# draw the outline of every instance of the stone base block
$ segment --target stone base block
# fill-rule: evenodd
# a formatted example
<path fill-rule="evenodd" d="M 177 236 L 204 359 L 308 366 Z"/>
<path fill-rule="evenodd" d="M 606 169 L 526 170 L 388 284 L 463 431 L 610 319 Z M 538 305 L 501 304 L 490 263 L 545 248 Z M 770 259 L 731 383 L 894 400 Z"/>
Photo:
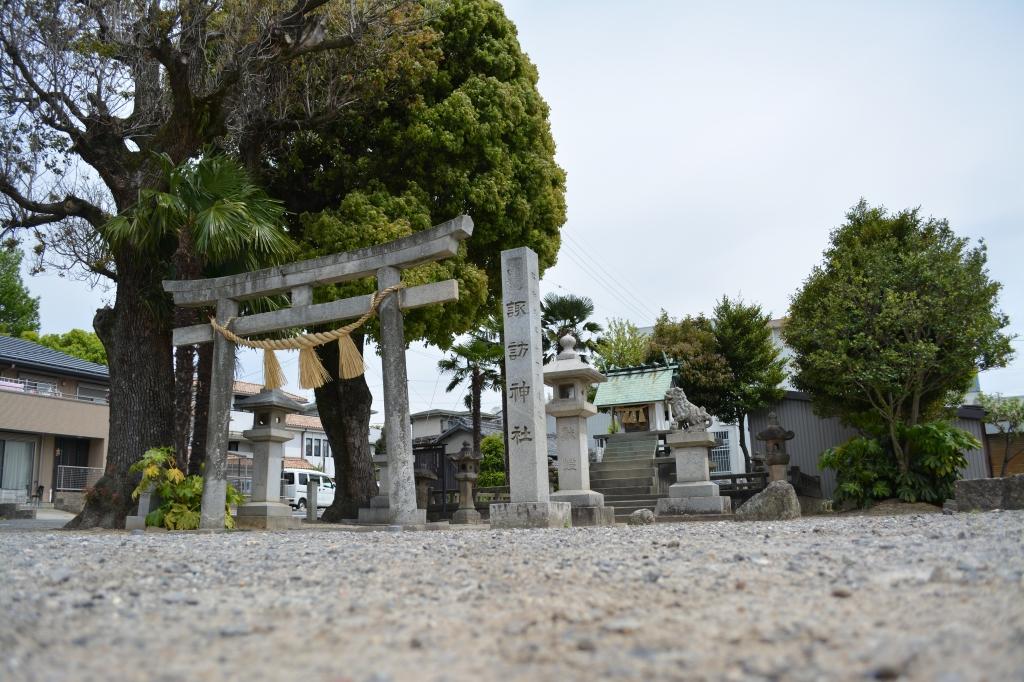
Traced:
<path fill-rule="evenodd" d="M 731 512 L 731 501 L 729 497 L 723 496 L 706 496 L 704 497 L 674 498 L 662 498 L 657 501 L 655 512 L 657 516 L 667 515 L 704 514 L 722 514 Z"/>
<path fill-rule="evenodd" d="M 598 492 L 591 490 L 565 490 L 556 492 L 550 494 L 550 500 L 553 502 L 568 502 L 574 507 L 603 507 L 604 503 L 604 495 Z"/>
<path fill-rule="evenodd" d="M 358 523 L 371 525 L 388 524 L 408 525 L 415 524 L 426 524 L 426 510 L 421 509 L 411 510 L 407 511 L 404 515 L 399 515 L 389 507 L 372 507 L 358 509 Z"/>
<path fill-rule="evenodd" d="M 669 497 L 674 498 L 705 497 L 712 497 L 719 496 L 719 488 L 718 484 L 711 482 L 706 481 L 700 482 L 675 483 L 669 487 Z"/>
<path fill-rule="evenodd" d="M 240 528 L 273 529 L 301 528 L 301 519 L 293 518 L 291 507 L 277 502 L 249 502 L 238 507 L 235 519 L 236 526 Z"/>
<path fill-rule="evenodd" d="M 571 506 L 568 502 L 512 502 L 490 504 L 490 524 L 492 528 L 570 528 L 572 523 Z"/>
<path fill-rule="evenodd" d="M 693 432 L 674 430 L 666 434 L 666 444 L 673 449 L 680 448 L 701 448 L 708 449 L 716 447 L 718 443 L 716 438 L 709 431 L 699 431 Z"/>
<path fill-rule="evenodd" d="M 572 518 L 572 526 L 577 527 L 608 526 L 615 526 L 615 511 L 614 507 L 597 506 L 577 506 L 573 505 L 571 514 Z"/>
<path fill-rule="evenodd" d="M 125 522 L 125 529 L 130 531 L 138 529 L 145 530 L 146 525 L 145 522 L 145 516 L 131 515 L 133 516 L 127 516 Z"/>
<path fill-rule="evenodd" d="M 450 523 L 457 524 L 478 524 L 482 522 L 482 518 L 480 513 L 474 509 L 458 509 L 453 515 Z"/>

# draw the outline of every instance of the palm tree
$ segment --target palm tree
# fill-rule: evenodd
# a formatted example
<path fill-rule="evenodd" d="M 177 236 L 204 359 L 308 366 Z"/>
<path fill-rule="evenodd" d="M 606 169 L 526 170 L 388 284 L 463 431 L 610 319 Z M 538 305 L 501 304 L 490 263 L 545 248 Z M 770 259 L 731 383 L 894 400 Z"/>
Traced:
<path fill-rule="evenodd" d="M 542 339 L 545 363 L 550 362 L 560 352 L 559 339 L 568 334 L 576 339 L 575 349 L 585 363 L 596 350 L 596 335 L 602 332 L 601 325 L 587 319 L 594 314 L 594 302 L 589 298 L 571 294 L 563 295 L 548 293 L 541 303 L 543 334 Z"/>
<path fill-rule="evenodd" d="M 468 379 L 470 383 L 470 405 L 472 419 L 473 449 L 475 455 L 480 455 L 481 429 L 481 398 L 484 390 L 498 390 L 501 386 L 501 377 L 497 363 L 503 353 L 501 347 L 480 335 L 472 335 L 466 343 L 457 344 L 451 348 L 451 355 L 438 362 L 438 369 L 453 376 L 445 390 L 450 393 Z"/>
<path fill-rule="evenodd" d="M 210 155 L 175 166 L 168 156 L 162 155 L 165 190 L 143 189 L 134 207 L 112 219 L 104 226 L 103 235 L 113 249 L 129 244 L 135 248 L 157 253 L 171 254 L 169 278 L 186 279 L 242 272 L 281 262 L 295 249 L 282 227 L 284 210 L 282 203 L 271 198 L 253 182 L 241 164 L 225 156 Z M 212 345 L 200 346 L 199 379 L 195 382 L 195 346 L 182 346 L 175 349 L 175 449 L 179 467 L 196 474 L 204 455 Z M 186 326 L 197 322 L 199 310 L 178 308 L 174 312 L 174 326 Z M 190 427 L 194 418 L 191 442 L 195 457 L 189 458 Z"/>

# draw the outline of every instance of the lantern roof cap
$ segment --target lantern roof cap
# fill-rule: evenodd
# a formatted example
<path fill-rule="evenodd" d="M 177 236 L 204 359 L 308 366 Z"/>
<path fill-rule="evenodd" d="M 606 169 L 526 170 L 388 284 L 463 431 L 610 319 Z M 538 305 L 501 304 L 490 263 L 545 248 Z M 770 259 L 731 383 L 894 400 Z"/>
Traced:
<path fill-rule="evenodd" d="M 768 426 L 760 432 L 756 434 L 756 438 L 763 441 L 774 440 L 789 440 L 795 437 L 794 431 L 784 429 L 779 424 L 777 415 L 772 411 L 768 416 Z"/>
<path fill-rule="evenodd" d="M 289 413 L 302 413 L 306 407 L 293 399 L 281 389 L 275 389 L 269 390 L 264 388 L 257 394 L 238 399 L 234 402 L 234 409 L 253 412 L 259 409 L 272 409 Z"/>

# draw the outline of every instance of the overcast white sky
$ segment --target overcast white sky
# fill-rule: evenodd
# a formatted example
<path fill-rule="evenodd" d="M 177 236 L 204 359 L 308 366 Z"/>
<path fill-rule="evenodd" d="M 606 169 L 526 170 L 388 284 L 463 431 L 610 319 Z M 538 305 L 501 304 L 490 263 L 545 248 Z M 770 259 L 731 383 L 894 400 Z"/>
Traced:
<path fill-rule="evenodd" d="M 519 30 L 521 44 L 540 71 L 540 88 L 549 105 L 559 162 L 568 174 L 568 215 L 559 262 L 543 278 L 542 291 L 574 292 L 594 299 L 598 321 L 620 316 L 647 326 L 662 307 L 674 316 L 709 312 L 722 293 L 759 302 L 776 317 L 784 314 L 790 297 L 820 258 L 830 231 L 860 197 L 895 210 L 919 205 L 925 214 L 947 218 L 959 234 L 987 241 L 990 275 L 1004 285 L 1000 307 L 1011 316 L 1011 333 L 1024 333 L 1024 124 L 1024 4 L 1007 2 L 851 2 L 847 3 L 659 2 L 509 0 L 504 6 Z M 104 295 L 45 275 L 27 282 L 40 297 L 44 332 L 91 327 L 92 314 Z M 415 345 L 408 354 L 411 409 L 461 408 L 464 392 L 444 393 L 447 380 L 435 371 L 440 350 Z M 982 388 L 991 392 L 1024 394 L 1024 359 L 981 375 Z M 378 412 L 383 404 L 379 361 L 369 353 L 368 378 Z M 244 355 L 241 379 L 260 381 L 258 357 Z M 282 363 L 296 381 L 295 354 Z M 493 393 L 484 407 L 497 407 L 501 400 Z"/>

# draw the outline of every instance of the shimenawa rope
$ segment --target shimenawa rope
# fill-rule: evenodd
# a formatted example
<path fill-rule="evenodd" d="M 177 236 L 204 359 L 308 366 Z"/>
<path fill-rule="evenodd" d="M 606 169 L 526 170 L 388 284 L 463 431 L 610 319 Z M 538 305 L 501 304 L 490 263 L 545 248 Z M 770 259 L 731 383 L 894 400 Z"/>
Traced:
<path fill-rule="evenodd" d="M 273 351 L 277 350 L 299 350 L 299 383 L 302 388 L 317 388 L 326 383 L 330 376 L 314 351 L 315 347 L 334 341 L 339 343 L 339 374 L 342 378 L 351 379 L 360 376 L 365 370 L 361 355 L 351 340 L 350 334 L 375 315 L 382 300 L 405 286 L 402 282 L 375 293 L 368 311 L 355 321 L 331 331 L 309 333 L 284 339 L 251 340 L 239 336 L 227 328 L 232 319 L 222 325 L 213 317 L 209 318 L 212 328 L 233 343 L 245 347 L 264 350 L 264 384 L 267 389 L 276 389 L 285 385 L 286 377 Z"/>

